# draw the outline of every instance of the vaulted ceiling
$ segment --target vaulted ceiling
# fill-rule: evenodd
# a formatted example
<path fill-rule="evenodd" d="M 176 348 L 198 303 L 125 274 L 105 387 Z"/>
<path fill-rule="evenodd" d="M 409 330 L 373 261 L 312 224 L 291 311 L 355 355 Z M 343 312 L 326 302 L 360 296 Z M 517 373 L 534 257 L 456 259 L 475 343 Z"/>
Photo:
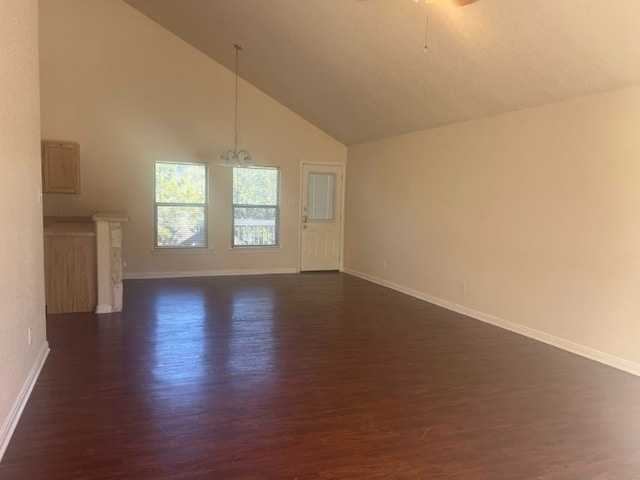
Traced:
<path fill-rule="evenodd" d="M 241 44 L 240 76 L 338 140 L 348 145 L 623 87 L 640 83 L 640 0 L 481 0 L 462 8 L 446 2 L 434 5 L 403 0 L 124 0 L 228 69 L 234 69 L 234 43 Z"/>

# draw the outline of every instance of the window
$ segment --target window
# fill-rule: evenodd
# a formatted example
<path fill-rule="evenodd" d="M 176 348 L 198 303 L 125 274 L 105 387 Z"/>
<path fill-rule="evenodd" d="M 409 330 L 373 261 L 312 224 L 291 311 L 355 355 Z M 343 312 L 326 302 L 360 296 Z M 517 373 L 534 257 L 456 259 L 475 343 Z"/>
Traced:
<path fill-rule="evenodd" d="M 320 221 L 334 221 L 334 196 L 335 174 L 323 173 L 316 173 L 310 172 L 308 178 L 308 216 L 309 220 Z"/>
<path fill-rule="evenodd" d="M 233 171 L 233 247 L 256 246 L 279 246 L 278 232 L 279 228 L 279 193 L 280 173 L 278 168 L 270 167 L 253 167 L 249 168 L 235 167 Z"/>
<path fill-rule="evenodd" d="M 155 165 L 155 225 L 156 229 L 155 242 L 156 248 L 204 248 L 208 246 L 207 223 L 207 164 L 172 162 L 163 162 L 157 161 Z"/>

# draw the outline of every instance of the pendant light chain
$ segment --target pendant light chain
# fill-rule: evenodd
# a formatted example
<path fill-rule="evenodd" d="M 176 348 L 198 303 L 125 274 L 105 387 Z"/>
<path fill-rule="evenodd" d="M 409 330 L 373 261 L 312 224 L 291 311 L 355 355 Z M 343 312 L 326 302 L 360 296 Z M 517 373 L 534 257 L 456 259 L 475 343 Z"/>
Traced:
<path fill-rule="evenodd" d="M 428 49 L 429 29 L 429 16 L 427 13 L 425 24 L 425 37 L 424 52 L 426 53 Z"/>
<path fill-rule="evenodd" d="M 234 152 L 238 152 L 238 64 L 239 52 L 242 47 L 237 44 L 234 44 L 235 50 L 235 129 L 234 148 Z"/>
<path fill-rule="evenodd" d="M 252 166 L 252 159 L 250 154 L 246 149 L 238 150 L 238 112 L 239 98 L 238 94 L 239 78 L 238 70 L 239 60 L 239 53 L 242 48 L 239 44 L 234 44 L 235 52 L 235 100 L 234 107 L 235 111 L 234 128 L 234 150 L 228 150 L 220 156 L 220 165 L 230 167 L 247 167 Z"/>

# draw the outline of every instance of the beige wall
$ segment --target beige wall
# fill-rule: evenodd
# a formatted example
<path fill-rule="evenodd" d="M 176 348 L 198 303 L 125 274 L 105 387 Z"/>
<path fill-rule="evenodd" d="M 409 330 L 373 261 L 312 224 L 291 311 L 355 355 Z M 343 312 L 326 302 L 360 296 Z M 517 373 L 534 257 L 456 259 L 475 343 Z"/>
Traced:
<path fill-rule="evenodd" d="M 40 184 L 40 137 L 38 59 L 38 27 L 37 0 L 1 0 L 0 5 L 0 216 L 2 226 L 0 230 L 0 458 L 17 414 L 20 396 L 25 390 L 29 379 L 46 348 L 43 258 L 42 209 L 38 196 Z M 32 344 L 28 343 L 28 328 L 32 328 Z"/>
<path fill-rule="evenodd" d="M 640 266 L 640 142 L 637 123 L 640 116 L 640 87 L 604 94 L 392 138 L 349 148 L 346 208 L 345 268 L 407 289 L 489 315 L 640 364 L 640 296 L 637 291 Z"/>
<path fill-rule="evenodd" d="M 233 74 L 122 2 L 111 0 L 41 0 L 41 31 L 42 132 L 44 138 L 79 141 L 81 150 L 82 194 L 78 196 L 45 195 L 45 213 L 52 215 L 86 215 L 98 210 L 127 209 L 132 221 L 125 227 L 124 254 L 129 274 L 229 271 L 287 270 L 297 268 L 300 168 L 300 161 L 345 162 L 347 148 L 248 84 L 240 82 L 240 137 L 242 145 L 250 150 L 256 163 L 281 167 L 281 249 L 265 253 L 238 253 L 230 250 L 231 228 L 230 169 L 216 166 L 221 151 L 233 147 Z M 210 161 L 210 252 L 192 254 L 153 253 L 153 161 L 158 160 Z M 233 39 L 229 39 L 229 49 L 233 50 Z"/>

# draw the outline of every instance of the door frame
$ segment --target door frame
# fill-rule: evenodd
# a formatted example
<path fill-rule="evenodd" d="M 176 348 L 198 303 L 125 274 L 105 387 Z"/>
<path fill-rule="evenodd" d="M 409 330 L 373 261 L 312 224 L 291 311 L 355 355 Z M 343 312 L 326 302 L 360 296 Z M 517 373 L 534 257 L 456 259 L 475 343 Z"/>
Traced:
<path fill-rule="evenodd" d="M 300 161 L 300 172 L 298 221 L 298 243 L 297 266 L 297 273 L 301 273 L 302 253 L 302 227 L 303 205 L 305 200 L 303 197 L 304 167 L 315 165 L 322 166 L 341 167 L 342 171 L 341 194 L 342 198 L 340 214 L 340 231 L 339 246 L 340 250 L 339 259 L 339 271 L 344 272 L 344 240 L 345 212 L 346 172 L 346 163 L 338 162 L 304 161 Z"/>

